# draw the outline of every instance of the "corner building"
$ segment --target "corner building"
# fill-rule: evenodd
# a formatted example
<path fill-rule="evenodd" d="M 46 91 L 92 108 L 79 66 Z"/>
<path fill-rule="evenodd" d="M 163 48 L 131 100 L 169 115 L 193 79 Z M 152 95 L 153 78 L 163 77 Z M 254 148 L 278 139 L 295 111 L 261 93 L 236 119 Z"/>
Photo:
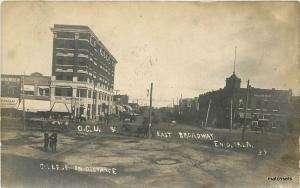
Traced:
<path fill-rule="evenodd" d="M 74 117 L 79 117 L 81 114 L 88 119 L 96 119 L 100 116 L 104 115 L 111 114 L 112 110 L 113 101 L 114 79 L 116 60 L 88 26 L 69 25 L 57 25 L 56 23 L 52 29 L 53 35 L 53 53 L 52 66 L 51 89 L 51 107 L 56 103 L 65 103 L 72 113 Z"/>

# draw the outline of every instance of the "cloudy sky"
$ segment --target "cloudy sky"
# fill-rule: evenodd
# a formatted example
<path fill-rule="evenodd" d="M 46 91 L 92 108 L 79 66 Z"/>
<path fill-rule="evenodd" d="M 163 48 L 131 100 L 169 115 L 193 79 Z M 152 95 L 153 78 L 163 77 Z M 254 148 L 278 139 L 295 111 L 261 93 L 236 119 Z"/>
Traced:
<path fill-rule="evenodd" d="M 233 73 L 234 49 L 237 45 L 236 73 L 242 80 L 242 86 L 245 87 L 248 78 L 252 87 L 284 89 L 292 89 L 295 95 L 300 95 L 298 78 L 299 64 L 299 7 L 297 2 L 257 3 L 237 3 L 229 2 L 225 3 L 175 2 L 159 2 L 153 3 L 137 2 L 4 2 L 2 8 L 2 73 L 11 74 L 17 74 L 39 72 L 45 75 L 51 75 L 52 47 L 52 34 L 50 29 L 55 24 L 88 25 L 114 56 L 117 60 L 115 79 L 115 88 L 122 94 L 128 94 L 132 100 L 137 100 L 141 103 L 147 103 L 147 90 L 150 86 L 150 82 L 154 83 L 154 106 L 169 105 L 181 95 L 185 97 L 194 97 L 202 93 L 224 87 L 226 78 Z"/>

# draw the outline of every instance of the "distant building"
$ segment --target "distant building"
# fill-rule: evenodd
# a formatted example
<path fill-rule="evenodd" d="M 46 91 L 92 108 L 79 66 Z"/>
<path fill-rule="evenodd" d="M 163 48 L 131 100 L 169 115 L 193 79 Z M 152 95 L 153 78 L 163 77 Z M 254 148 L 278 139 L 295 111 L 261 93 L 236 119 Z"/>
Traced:
<path fill-rule="evenodd" d="M 65 103 L 71 111 L 74 117 L 84 116 L 88 119 L 95 119 L 104 114 L 109 114 L 112 112 L 115 68 L 117 61 L 89 27 L 85 26 L 71 25 L 54 25 L 53 32 L 53 50 L 51 88 L 51 103 Z"/>
<path fill-rule="evenodd" d="M 179 112 L 181 113 L 185 113 L 193 111 L 198 111 L 199 109 L 198 97 L 193 97 L 195 98 L 184 98 L 179 100 Z"/>
<path fill-rule="evenodd" d="M 120 105 L 128 105 L 129 101 L 129 96 L 127 95 L 114 95 L 113 99 L 114 99 L 115 104 Z"/>

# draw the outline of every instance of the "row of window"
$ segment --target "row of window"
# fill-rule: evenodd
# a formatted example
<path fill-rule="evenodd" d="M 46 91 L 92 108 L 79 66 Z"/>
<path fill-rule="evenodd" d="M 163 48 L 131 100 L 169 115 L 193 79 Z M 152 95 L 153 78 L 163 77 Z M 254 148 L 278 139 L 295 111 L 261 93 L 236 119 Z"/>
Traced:
<path fill-rule="evenodd" d="M 94 51 L 98 53 L 99 57 L 101 56 L 103 58 L 110 63 L 112 63 L 112 59 L 111 59 L 109 54 L 102 48 L 98 45 L 97 46 L 95 41 L 90 43 L 91 42 L 83 41 L 79 41 L 77 42 L 77 46 L 76 48 L 75 41 L 76 40 L 68 40 L 60 39 L 56 39 L 56 43 L 55 46 L 56 48 L 73 49 L 77 48 L 78 49 L 84 49 L 90 51 Z M 99 58 L 97 57 L 92 57 L 97 59 Z"/>
<path fill-rule="evenodd" d="M 49 96 L 49 93 L 50 89 L 48 88 L 44 88 L 46 89 L 39 88 L 38 91 L 38 96 Z M 35 95 L 34 91 L 29 90 L 25 90 L 24 93 L 24 95 L 31 96 L 35 96 Z"/>
<path fill-rule="evenodd" d="M 71 81 L 73 81 L 73 74 L 68 73 L 56 72 L 56 80 Z M 103 78 L 99 79 L 100 87 L 102 87 L 106 89 L 112 89 L 113 87 L 113 80 L 110 81 Z M 87 78 L 90 77 L 84 74 L 79 74 L 81 75 L 78 75 L 77 79 L 78 81 L 87 82 L 88 80 Z M 94 80 L 90 79 L 89 78 L 89 83 L 93 83 L 93 81 Z"/>
<path fill-rule="evenodd" d="M 19 96 L 20 92 L 20 88 L 19 84 L 18 86 L 11 86 L 4 84 L 1 81 L 2 86 L 1 84 L 1 96 L 4 97 L 15 97 Z"/>
<path fill-rule="evenodd" d="M 56 64 L 59 65 L 74 65 L 75 60 L 74 56 L 70 56 L 66 54 L 67 55 L 60 54 L 62 55 L 56 56 Z M 97 67 L 97 63 L 95 66 L 101 70 L 102 72 L 109 76 L 114 76 L 114 72 L 113 68 L 101 63 L 98 63 L 99 67 Z M 85 66 L 89 65 L 89 60 L 86 60 L 88 59 L 82 57 L 78 57 L 79 66 Z"/>
<path fill-rule="evenodd" d="M 71 88 L 55 88 L 55 96 L 61 96 L 68 97 L 72 97 L 73 89 Z M 85 98 L 92 98 L 92 92 L 91 90 L 83 89 L 77 89 L 76 97 Z M 102 100 L 108 101 L 108 100 L 112 101 L 112 96 L 110 96 L 106 94 L 99 94 L 99 99 Z M 94 92 L 94 96 L 96 96 L 95 94 Z"/>
<path fill-rule="evenodd" d="M 249 102 L 248 107 L 250 108 L 252 103 L 252 107 L 256 108 L 257 109 L 266 109 L 279 110 L 279 106 L 278 102 L 268 101 L 257 100 L 255 103 L 256 104 Z M 239 99 L 239 105 L 238 103 L 239 108 L 244 108 L 245 106 L 244 101 L 243 99 Z"/>
<path fill-rule="evenodd" d="M 6 87 L 1 90 L 1 96 L 4 97 L 14 97 L 19 96 L 21 92 L 20 87 Z M 49 96 L 49 93 L 50 89 L 48 88 L 38 88 L 38 96 Z M 24 95 L 33 96 L 35 95 L 34 91 L 32 90 L 25 90 L 24 93 Z"/>

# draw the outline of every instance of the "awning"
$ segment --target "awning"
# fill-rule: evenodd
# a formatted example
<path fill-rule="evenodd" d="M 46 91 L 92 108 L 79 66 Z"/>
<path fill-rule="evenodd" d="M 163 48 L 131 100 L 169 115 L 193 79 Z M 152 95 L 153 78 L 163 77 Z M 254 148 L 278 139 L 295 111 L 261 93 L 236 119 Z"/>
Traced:
<path fill-rule="evenodd" d="M 49 89 L 51 87 L 47 86 L 38 86 L 38 88 L 45 89 Z"/>
<path fill-rule="evenodd" d="M 132 111 L 133 111 L 132 107 L 128 105 L 123 105 L 123 108 L 124 106 L 127 110 Z"/>
<path fill-rule="evenodd" d="M 127 111 L 126 110 L 123 106 L 119 105 L 116 105 L 118 111 L 123 112 Z"/>
<path fill-rule="evenodd" d="M 52 112 L 66 113 L 70 113 L 70 112 L 69 108 L 70 109 L 67 104 L 63 103 L 54 103 L 54 104 L 50 110 Z"/>
<path fill-rule="evenodd" d="M 32 112 L 45 111 L 49 111 L 50 109 L 50 101 L 41 100 L 25 99 L 25 111 L 28 112 Z M 23 110 L 23 100 L 22 100 L 18 107 L 18 110 Z"/>

